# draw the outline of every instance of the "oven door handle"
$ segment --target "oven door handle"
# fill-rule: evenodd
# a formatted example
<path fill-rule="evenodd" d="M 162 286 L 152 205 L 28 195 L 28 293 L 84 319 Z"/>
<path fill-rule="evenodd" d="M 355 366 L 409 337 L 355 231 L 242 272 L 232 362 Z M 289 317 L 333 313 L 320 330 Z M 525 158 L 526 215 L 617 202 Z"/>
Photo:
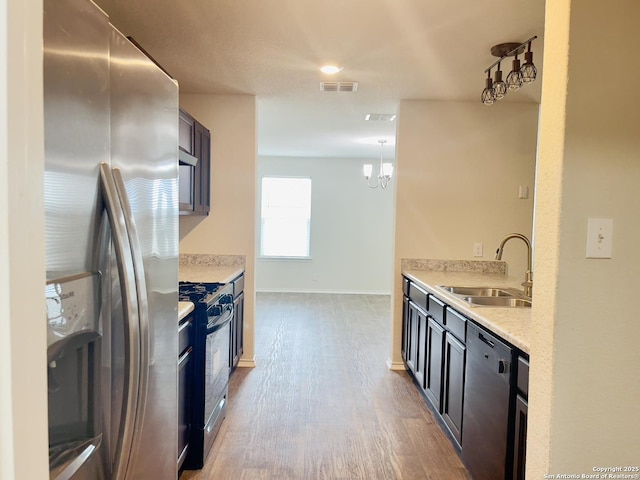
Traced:
<path fill-rule="evenodd" d="M 231 321 L 233 312 L 232 311 L 222 320 L 218 320 L 213 326 L 206 329 L 206 335 L 208 335 L 212 334 L 221 329 L 225 326 Z"/>

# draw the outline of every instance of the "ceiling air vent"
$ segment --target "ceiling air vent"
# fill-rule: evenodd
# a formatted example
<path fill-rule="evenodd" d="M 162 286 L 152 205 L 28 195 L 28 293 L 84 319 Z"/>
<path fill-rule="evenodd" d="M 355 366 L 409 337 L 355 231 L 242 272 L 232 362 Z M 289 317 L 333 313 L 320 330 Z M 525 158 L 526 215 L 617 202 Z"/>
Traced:
<path fill-rule="evenodd" d="M 388 114 L 373 113 L 365 115 L 365 121 L 371 121 L 390 122 L 394 121 L 396 119 L 396 115 L 394 114 Z"/>
<path fill-rule="evenodd" d="M 320 82 L 320 90 L 327 92 L 353 92 L 357 91 L 358 86 L 358 82 Z"/>

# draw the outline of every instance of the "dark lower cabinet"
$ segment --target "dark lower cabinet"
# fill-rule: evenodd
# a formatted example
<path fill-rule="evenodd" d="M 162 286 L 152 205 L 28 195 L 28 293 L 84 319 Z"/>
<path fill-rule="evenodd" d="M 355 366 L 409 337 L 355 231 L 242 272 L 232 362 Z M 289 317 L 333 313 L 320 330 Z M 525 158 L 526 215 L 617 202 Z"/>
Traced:
<path fill-rule="evenodd" d="M 427 313 L 410 300 L 408 303 L 408 327 L 410 334 L 408 337 L 408 355 L 407 364 L 421 388 L 425 387 L 426 346 Z"/>
<path fill-rule="evenodd" d="M 418 351 L 417 328 L 417 320 L 414 306 L 413 308 L 412 302 L 409 302 L 407 325 L 409 338 L 407 348 L 408 348 L 406 364 L 409 370 L 412 374 L 415 374 Z"/>
<path fill-rule="evenodd" d="M 233 280 L 234 302 L 234 311 L 230 331 L 230 367 L 232 372 L 236 367 L 243 353 L 243 335 L 244 313 L 244 274 L 242 274 Z"/>
<path fill-rule="evenodd" d="M 462 441 L 461 434 L 462 430 L 464 386 L 466 354 L 466 347 L 451 334 L 446 333 L 444 343 L 444 380 L 443 391 L 442 414 L 444 420 L 449 429 L 460 446 Z"/>
<path fill-rule="evenodd" d="M 461 440 L 466 352 L 464 342 L 466 333 L 466 318 L 454 311 L 435 296 L 407 279 L 403 277 L 403 315 L 402 356 L 407 367 L 433 407 L 441 416 L 459 447 Z"/>
<path fill-rule="evenodd" d="M 408 351 L 406 362 L 409 369 L 422 389 L 425 389 L 427 358 L 427 315 L 425 311 L 412 301 L 408 301 L 408 320 L 407 324 L 408 332 L 408 343 L 407 347 Z"/>
<path fill-rule="evenodd" d="M 403 361 L 407 364 L 409 357 L 409 344 L 411 336 L 410 335 L 409 302 L 409 298 L 405 295 L 403 298 L 402 323 L 402 338 L 401 353 Z"/>
<path fill-rule="evenodd" d="M 427 352 L 426 373 L 425 392 L 427 397 L 431 402 L 437 411 L 441 412 L 442 384 L 442 375 L 444 338 L 445 332 L 444 328 L 436 321 L 429 316 L 427 327 L 426 346 Z"/>
<path fill-rule="evenodd" d="M 529 365 L 528 358 L 520 355 L 517 362 L 517 379 L 516 383 L 517 389 L 515 404 L 513 450 L 513 480 L 525 480 L 526 453 L 527 423 L 528 419 L 528 394 L 529 372 Z"/>
<path fill-rule="evenodd" d="M 514 451 L 513 460 L 514 458 L 513 480 L 525 480 L 526 452 L 527 422 L 528 412 L 528 402 L 519 395 L 516 396 L 515 412 Z"/>
<path fill-rule="evenodd" d="M 525 469 L 527 426 L 528 373 L 529 369 L 528 356 L 469 319 L 425 289 L 423 285 L 403 276 L 402 345 L 402 357 L 407 367 L 448 432 L 474 480 L 524 480 Z"/>

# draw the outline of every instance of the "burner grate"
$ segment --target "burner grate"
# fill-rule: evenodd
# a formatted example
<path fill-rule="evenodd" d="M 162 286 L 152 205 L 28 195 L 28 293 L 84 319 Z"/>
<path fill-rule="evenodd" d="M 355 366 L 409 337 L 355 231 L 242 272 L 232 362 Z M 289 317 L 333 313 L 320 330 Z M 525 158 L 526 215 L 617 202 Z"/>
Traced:
<path fill-rule="evenodd" d="M 179 284 L 179 300 L 197 302 L 204 301 L 208 295 L 211 295 L 217 291 L 224 284 L 203 282 L 193 282 L 181 281 Z"/>

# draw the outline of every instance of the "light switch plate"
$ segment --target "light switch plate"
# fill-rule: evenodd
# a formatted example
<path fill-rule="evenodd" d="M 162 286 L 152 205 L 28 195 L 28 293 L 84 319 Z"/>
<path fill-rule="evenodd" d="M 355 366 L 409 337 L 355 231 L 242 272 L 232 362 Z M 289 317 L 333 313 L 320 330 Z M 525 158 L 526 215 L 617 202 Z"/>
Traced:
<path fill-rule="evenodd" d="M 482 257 L 483 255 L 483 246 L 482 242 L 475 242 L 473 246 L 473 256 L 476 257 Z"/>
<path fill-rule="evenodd" d="M 612 258 L 613 229 L 613 219 L 589 218 L 587 225 L 586 254 L 586 258 Z"/>
<path fill-rule="evenodd" d="M 528 199 L 529 195 L 529 190 L 528 186 L 524 185 L 520 185 L 519 188 L 518 198 L 521 199 Z"/>

